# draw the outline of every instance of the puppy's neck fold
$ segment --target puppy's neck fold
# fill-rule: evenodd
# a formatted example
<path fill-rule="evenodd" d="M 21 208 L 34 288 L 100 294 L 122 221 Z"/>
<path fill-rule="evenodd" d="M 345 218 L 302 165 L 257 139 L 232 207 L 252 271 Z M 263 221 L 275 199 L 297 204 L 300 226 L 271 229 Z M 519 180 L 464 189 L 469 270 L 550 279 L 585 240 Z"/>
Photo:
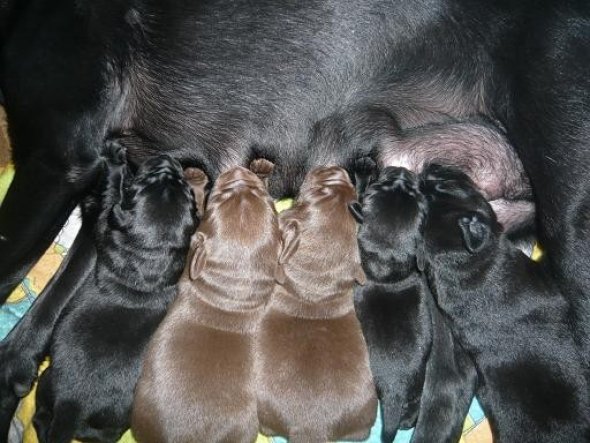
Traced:
<path fill-rule="evenodd" d="M 214 263 L 208 261 L 202 273 L 194 280 L 185 277 L 181 281 L 181 289 L 191 293 L 195 297 L 221 310 L 237 312 L 243 312 L 257 309 L 266 304 L 275 284 L 274 275 L 265 275 L 260 272 L 233 272 L 230 266 L 226 263 Z M 248 261 L 244 260 L 243 266 L 248 266 Z"/>
<path fill-rule="evenodd" d="M 272 294 L 270 305 L 272 309 L 285 313 L 293 317 L 311 319 L 326 319 L 340 317 L 354 311 L 352 290 L 326 297 L 319 301 L 304 300 L 299 296 L 292 293 L 278 284 Z"/>

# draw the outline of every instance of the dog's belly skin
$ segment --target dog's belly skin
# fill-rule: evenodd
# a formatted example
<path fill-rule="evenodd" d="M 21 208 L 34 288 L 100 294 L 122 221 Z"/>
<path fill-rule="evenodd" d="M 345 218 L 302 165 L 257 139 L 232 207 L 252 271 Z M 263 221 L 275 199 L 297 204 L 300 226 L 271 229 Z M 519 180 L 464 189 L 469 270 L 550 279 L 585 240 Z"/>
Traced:
<path fill-rule="evenodd" d="M 203 166 L 213 177 L 229 166 L 245 163 L 258 153 L 277 162 L 277 171 L 270 180 L 272 195 L 294 194 L 305 172 L 317 164 L 342 163 L 354 153 L 308 150 L 310 131 L 314 123 L 347 106 L 380 105 L 392 113 L 403 127 L 480 113 L 489 114 L 494 97 L 485 94 L 489 75 L 483 75 L 486 63 L 491 74 L 491 48 L 476 46 L 466 37 L 447 30 L 452 9 L 460 2 L 415 5 L 408 10 L 393 2 L 371 0 L 292 5 L 260 0 L 256 8 L 227 7 L 219 2 L 188 5 L 179 0 L 163 3 L 145 0 L 133 7 L 129 2 L 107 7 L 103 2 L 81 2 L 75 13 L 68 1 L 28 9 L 20 19 L 21 26 L 8 39 L 2 55 L 7 63 L 1 78 L 18 162 L 43 140 L 49 150 L 59 151 L 65 171 L 74 166 L 83 167 L 109 132 L 133 131 L 151 142 L 155 151 L 167 151 L 184 163 Z M 450 41 L 447 48 L 428 60 L 428 70 L 415 55 L 426 49 L 429 37 Z M 473 56 L 484 61 L 475 73 L 468 61 Z M 46 69 L 50 57 L 59 58 L 59 62 Z M 130 152 L 131 156 L 142 157 L 153 152 Z M 31 39 L 31 28 L 39 38 Z"/>

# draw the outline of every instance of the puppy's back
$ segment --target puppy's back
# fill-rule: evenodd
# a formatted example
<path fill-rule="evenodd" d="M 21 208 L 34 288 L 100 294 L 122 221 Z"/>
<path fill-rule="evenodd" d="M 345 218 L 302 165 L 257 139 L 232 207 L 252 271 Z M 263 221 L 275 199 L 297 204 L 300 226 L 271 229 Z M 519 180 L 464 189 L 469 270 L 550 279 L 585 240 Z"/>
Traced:
<path fill-rule="evenodd" d="M 132 429 L 138 440 L 144 442 L 163 442 L 192 441 L 252 443 L 258 431 L 253 379 L 253 337 L 265 303 L 272 290 L 279 249 L 278 223 L 271 201 L 260 180 L 250 173 L 239 169 L 221 175 L 211 193 L 202 223 L 193 237 L 192 248 L 179 288 L 179 295 L 153 339 L 145 359 L 143 372 L 137 389 L 132 418 Z"/>
<path fill-rule="evenodd" d="M 339 168 L 322 168 L 311 172 L 306 179 L 295 207 L 279 216 L 285 241 L 281 262 L 284 274 L 283 284 L 276 286 L 258 334 L 257 350 L 258 403 L 261 426 L 264 433 L 284 435 L 292 442 L 321 442 L 332 440 L 365 438 L 374 420 L 377 405 L 366 348 L 352 304 L 352 290 L 356 278 L 362 280 L 356 240 L 356 224 L 348 210 L 347 204 L 355 198 L 354 190 L 344 171 Z M 276 361 L 281 361 L 281 371 L 276 370 Z"/>

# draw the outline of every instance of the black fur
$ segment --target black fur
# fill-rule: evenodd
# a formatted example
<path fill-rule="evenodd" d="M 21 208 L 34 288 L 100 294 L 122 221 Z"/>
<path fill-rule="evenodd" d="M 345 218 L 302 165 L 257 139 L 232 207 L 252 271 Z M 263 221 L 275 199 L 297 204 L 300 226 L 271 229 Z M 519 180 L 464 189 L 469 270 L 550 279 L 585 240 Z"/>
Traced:
<path fill-rule="evenodd" d="M 416 176 L 403 168 L 384 168 L 364 194 L 362 208 L 352 204 L 353 213 L 361 223 L 358 237 L 361 257 L 367 280 L 365 285 L 356 289 L 355 306 L 369 350 L 371 366 L 381 404 L 383 421 L 382 442 L 392 442 L 399 428 L 417 426 L 412 442 L 433 441 L 455 443 L 460 436 L 464 419 L 474 391 L 475 373 L 471 362 L 454 342 L 445 321 L 439 313 L 420 270 L 423 266 L 423 254 L 420 248 L 420 231 L 425 212 L 425 203 L 419 191 Z"/>
<path fill-rule="evenodd" d="M 57 292 L 55 300 L 42 298 L 20 322 L 2 345 L 0 352 L 11 360 L 3 367 L 0 388 L 5 392 L 11 388 L 17 396 L 26 395 L 36 373 L 36 366 L 44 355 L 51 354 L 52 364 L 39 378 L 34 423 L 40 442 L 69 442 L 74 438 L 96 441 L 116 441 L 129 426 L 129 417 L 134 387 L 140 372 L 141 354 L 176 293 L 176 283 L 182 271 L 191 236 L 196 228 L 198 219 L 192 191 L 184 179 L 179 163 L 166 156 L 156 157 L 141 164 L 133 177 L 124 160 L 124 151 L 115 141 L 107 148 L 111 153 L 107 182 L 90 248 L 77 249 L 50 292 Z M 2 409 L 1 424 L 5 432 L 13 403 Z M 26 337 L 36 336 L 34 343 L 23 343 Z M 92 251 L 85 256 L 78 251 Z"/>
<path fill-rule="evenodd" d="M 424 227 L 424 246 L 428 279 L 440 307 L 449 318 L 454 335 L 474 361 L 478 374 L 477 394 L 490 421 L 495 442 L 565 443 L 590 441 L 590 396 L 588 376 L 580 346 L 576 343 L 571 304 L 551 278 L 545 263 L 535 263 L 512 245 L 500 231 L 494 212 L 466 175 L 459 171 L 433 165 L 424 172 L 421 188 L 428 202 L 427 218 Z"/>
<path fill-rule="evenodd" d="M 347 141 L 324 148 L 314 143 L 325 122 L 341 119 L 343 109 L 375 110 L 401 129 L 481 114 L 501 123 L 525 165 L 535 197 L 540 238 L 547 250 L 551 274 L 571 301 L 582 326 L 577 339 L 590 350 L 587 339 L 590 328 L 590 225 L 587 215 L 590 204 L 589 166 L 590 114 L 590 3 L 584 0 L 414 0 L 314 0 L 302 2 L 253 1 L 245 2 L 169 0 L 11 0 L 0 2 L 0 88 L 4 95 L 17 171 L 0 213 L 0 297 L 3 301 L 49 244 L 77 202 L 88 192 L 87 170 L 109 133 L 137 133 L 142 142 L 129 151 L 136 161 L 165 151 L 186 165 L 203 166 L 212 177 L 228 165 L 245 164 L 255 155 L 277 162 L 269 183 L 272 195 L 294 194 L 309 168 L 330 162 L 347 167 L 351 160 L 374 150 L 370 144 L 360 149 Z"/>
<path fill-rule="evenodd" d="M 84 224 L 56 274 L 27 313 L 0 344 L 0 411 L 0 441 L 6 441 L 11 422 L 20 398 L 28 394 L 37 375 L 39 364 L 48 353 L 52 333 L 64 307 L 83 285 L 96 262 L 96 252 L 92 238 L 92 233 L 88 231 L 87 224 Z"/>

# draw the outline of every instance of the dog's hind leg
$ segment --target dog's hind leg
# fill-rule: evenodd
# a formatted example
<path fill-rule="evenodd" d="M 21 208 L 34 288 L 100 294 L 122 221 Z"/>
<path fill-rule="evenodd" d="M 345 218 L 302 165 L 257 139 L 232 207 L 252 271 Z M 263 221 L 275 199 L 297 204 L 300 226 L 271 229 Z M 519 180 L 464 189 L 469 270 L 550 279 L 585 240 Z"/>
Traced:
<path fill-rule="evenodd" d="M 381 443 L 392 443 L 399 428 L 402 414 L 404 395 L 399 395 L 399 389 L 396 388 L 397 394 L 386 388 L 381 391 L 380 399 L 381 403 L 380 403 L 383 426 L 381 434 Z M 401 391 L 406 394 L 406 388 Z"/>
<path fill-rule="evenodd" d="M 55 325 L 63 309 L 86 279 L 96 260 L 96 253 L 91 236 L 90 227 L 83 225 L 67 255 L 58 271 L 30 309 L 0 345 L 0 359 L 3 363 L 0 367 L 0 439 L 7 434 L 10 421 L 18 403 L 18 398 L 28 393 L 37 375 L 38 366 L 47 353 L 51 336 Z"/>
<path fill-rule="evenodd" d="M 47 248 L 62 227 L 77 203 L 78 196 L 72 186 L 68 185 L 61 172 L 57 173 L 46 168 L 41 161 L 32 161 L 18 167 L 8 192 L 0 208 L 0 303 L 3 303 L 14 288 L 24 277 L 29 270 Z"/>
<path fill-rule="evenodd" d="M 0 391 L 0 441 L 8 441 L 8 435 L 10 428 L 12 418 L 17 407 L 19 402 L 19 397 L 15 396 L 13 392 L 9 392 L 5 396 L 3 391 Z"/>

